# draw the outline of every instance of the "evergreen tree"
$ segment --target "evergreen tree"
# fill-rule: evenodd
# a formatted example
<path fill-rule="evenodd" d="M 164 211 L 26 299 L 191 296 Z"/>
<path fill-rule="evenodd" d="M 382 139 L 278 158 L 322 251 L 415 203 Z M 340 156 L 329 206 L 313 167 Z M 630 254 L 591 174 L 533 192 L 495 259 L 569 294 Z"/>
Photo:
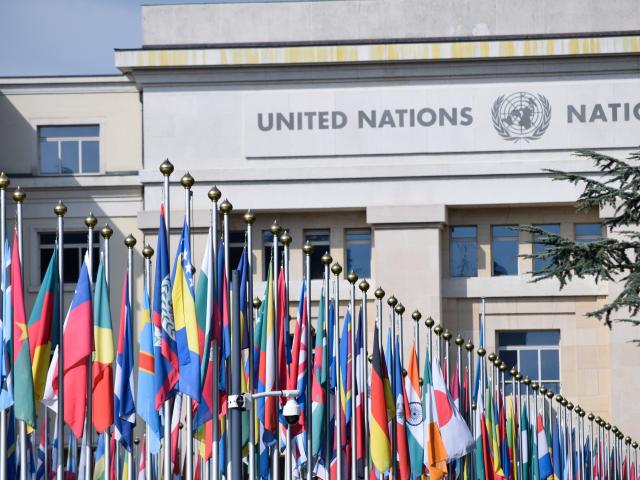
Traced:
<path fill-rule="evenodd" d="M 534 233 L 536 243 L 546 245 L 544 250 L 525 257 L 546 260 L 547 267 L 533 273 L 534 282 L 550 278 L 557 278 L 562 288 L 575 277 L 583 278 L 591 275 L 597 282 L 603 280 L 623 282 L 624 288 L 616 298 L 599 309 L 588 313 L 611 327 L 612 323 L 611 315 L 615 312 L 626 312 L 631 317 L 637 316 L 640 309 L 640 230 L 632 231 L 640 225 L 640 151 L 630 154 L 626 160 L 621 160 L 589 150 L 582 150 L 575 153 L 580 157 L 592 159 L 599 172 L 595 174 L 583 175 L 554 170 L 547 170 L 556 181 L 567 181 L 584 188 L 577 201 L 577 212 L 584 212 L 596 207 L 611 209 L 611 214 L 602 221 L 609 232 L 615 230 L 618 238 L 605 238 L 588 243 L 580 243 L 562 236 L 550 233 L 534 226 L 522 226 L 518 229 Z M 640 325 L 640 319 L 626 318 L 615 320 Z"/>

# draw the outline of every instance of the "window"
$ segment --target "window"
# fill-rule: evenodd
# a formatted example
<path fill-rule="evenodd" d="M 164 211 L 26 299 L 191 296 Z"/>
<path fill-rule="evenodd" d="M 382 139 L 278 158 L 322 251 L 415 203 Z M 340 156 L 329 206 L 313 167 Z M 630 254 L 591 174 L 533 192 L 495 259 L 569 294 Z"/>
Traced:
<path fill-rule="evenodd" d="M 578 243 L 588 243 L 600 240 L 602 237 L 602 225 L 599 223 L 576 223 L 575 226 L 575 241 Z"/>
<path fill-rule="evenodd" d="M 477 226 L 453 226 L 450 231 L 450 269 L 452 277 L 473 277 L 477 276 Z"/>
<path fill-rule="evenodd" d="M 64 283 L 73 284 L 77 282 L 82 264 L 84 259 L 84 255 L 87 250 L 87 232 L 65 232 L 64 237 Z M 44 277 L 56 244 L 57 235 L 55 232 L 39 233 L 40 257 L 40 279 Z M 93 273 L 92 277 L 95 281 L 100 259 L 100 246 L 99 231 L 93 231 L 93 262 L 92 267 Z"/>
<path fill-rule="evenodd" d="M 272 259 L 273 251 L 273 234 L 268 230 L 264 230 L 262 234 L 263 244 L 263 280 L 267 280 L 270 263 Z M 278 265 L 280 268 L 283 264 L 284 260 L 283 248 L 282 244 L 278 243 Z"/>
<path fill-rule="evenodd" d="M 345 234 L 346 252 L 346 266 L 345 275 L 352 271 L 357 274 L 359 278 L 369 278 L 371 274 L 371 229 L 348 229 Z"/>
<path fill-rule="evenodd" d="M 304 231 L 304 243 L 309 240 L 313 246 L 313 252 L 310 259 L 311 273 L 311 279 L 324 279 L 324 266 L 321 261 L 321 257 L 326 253 L 330 253 L 330 229 L 311 229 Z"/>
<path fill-rule="evenodd" d="M 231 270 L 238 268 L 239 264 L 245 244 L 246 232 L 242 230 L 240 231 L 229 231 L 229 264 Z"/>
<path fill-rule="evenodd" d="M 522 375 L 540 383 L 548 389 L 552 390 L 556 394 L 560 392 L 560 367 L 559 350 L 560 332 L 552 330 L 548 331 L 541 330 L 539 331 L 518 331 L 498 332 L 498 354 L 501 360 L 505 362 L 509 368 L 515 366 Z M 511 392 L 511 386 L 509 381 L 507 394 Z"/>
<path fill-rule="evenodd" d="M 548 233 L 559 235 L 560 233 L 560 224 L 540 224 L 535 226 L 541 229 Z M 551 263 L 550 259 L 545 259 L 535 258 L 534 261 L 534 265 L 533 267 L 535 272 L 541 271 L 548 267 Z M 533 252 L 534 254 L 543 252 L 549 249 L 549 246 L 541 243 L 535 243 L 539 239 L 539 235 L 534 235 L 533 242 Z"/>
<path fill-rule="evenodd" d="M 38 128 L 40 167 L 40 173 L 47 174 L 99 173 L 99 125 L 78 125 L 76 126 L 43 126 Z"/>
<path fill-rule="evenodd" d="M 518 231 L 514 230 L 512 226 L 492 226 L 492 240 L 493 276 L 518 275 Z"/>

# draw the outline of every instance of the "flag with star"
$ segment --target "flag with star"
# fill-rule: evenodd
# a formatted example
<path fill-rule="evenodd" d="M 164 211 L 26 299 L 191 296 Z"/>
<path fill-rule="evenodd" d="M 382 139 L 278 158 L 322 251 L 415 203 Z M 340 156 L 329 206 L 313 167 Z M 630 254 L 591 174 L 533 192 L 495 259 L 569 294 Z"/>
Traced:
<path fill-rule="evenodd" d="M 13 355 L 13 376 L 20 380 L 14 383 L 14 406 L 16 419 L 21 420 L 34 427 L 36 420 L 33 380 L 27 323 L 24 301 L 24 295 L 22 281 L 21 262 L 19 257 L 17 232 L 14 230 L 11 271 L 13 318 L 13 337 L 14 342 Z"/>

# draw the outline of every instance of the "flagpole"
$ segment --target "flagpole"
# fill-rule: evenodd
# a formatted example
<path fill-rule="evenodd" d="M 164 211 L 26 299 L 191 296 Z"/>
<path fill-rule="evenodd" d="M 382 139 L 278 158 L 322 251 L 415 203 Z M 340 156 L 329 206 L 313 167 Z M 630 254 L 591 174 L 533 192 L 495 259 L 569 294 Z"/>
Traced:
<path fill-rule="evenodd" d="M 218 340 L 214 335 L 212 346 L 212 353 L 213 358 L 212 367 L 214 378 L 213 382 L 212 408 L 213 412 L 212 425 L 212 444 L 211 473 L 213 480 L 219 480 L 219 454 L 218 450 L 219 422 L 218 414 L 219 408 L 219 360 L 220 354 L 219 349 Z M 212 309 L 213 288 L 218 288 L 218 244 L 219 240 L 218 221 L 218 202 L 221 197 L 221 191 L 214 185 L 208 192 L 208 197 L 212 203 L 210 215 L 210 226 L 212 234 L 212 276 L 207 294 L 207 309 Z M 211 312 L 207 316 L 208 319 L 213 320 Z"/>
<path fill-rule="evenodd" d="M 252 227 L 255 220 L 255 215 L 249 210 L 242 216 L 246 224 L 247 266 L 247 290 L 246 295 L 247 305 L 250 305 L 253 298 L 253 256 Z M 249 402 L 248 408 L 249 424 L 249 436 L 248 451 L 249 457 L 248 466 L 249 480 L 255 480 L 255 411 L 253 402 Z M 248 359 L 249 361 L 249 371 L 248 390 L 250 394 L 254 394 L 254 328 L 253 313 L 250 306 L 245 314 L 249 316 L 247 319 L 249 351 Z"/>
<path fill-rule="evenodd" d="M 382 319 L 383 311 L 382 300 L 385 296 L 385 292 L 380 286 L 374 291 L 374 295 L 376 299 L 376 315 L 375 324 L 378 328 L 379 334 L 380 332 L 378 339 L 379 343 L 378 347 L 380 348 L 382 344 L 381 338 L 382 334 L 382 329 L 381 331 L 382 323 Z"/>
<path fill-rule="evenodd" d="M 336 445 L 336 480 L 341 480 L 342 476 L 342 428 L 341 419 L 342 415 L 341 408 L 340 388 L 341 368 L 341 360 L 339 352 L 340 309 L 339 300 L 340 275 L 342 272 L 342 268 L 338 262 L 332 265 L 331 270 L 335 277 L 335 290 L 334 299 L 335 303 L 334 307 L 335 313 L 334 338 L 334 351 L 336 374 L 335 403 Z"/>
<path fill-rule="evenodd" d="M 21 279 L 24 284 L 23 251 L 23 233 L 22 228 L 23 224 L 22 205 L 27 196 L 18 185 L 12 196 L 16 204 L 16 213 L 18 252 L 20 265 Z M 25 421 L 19 419 L 20 455 L 20 480 L 27 480 L 27 426 Z M 19 286 L 22 290 L 23 285 Z M 4 242 L 2 247 L 4 249 Z"/>
<path fill-rule="evenodd" d="M 323 293 L 325 301 L 324 303 L 325 327 L 327 334 L 325 336 L 327 344 L 327 353 L 329 350 L 329 343 L 334 340 L 328 338 L 329 312 L 329 306 L 330 296 L 329 292 L 330 284 L 330 266 L 332 258 L 327 251 L 321 258 L 321 261 L 324 266 L 324 278 Z M 325 396 L 326 414 L 324 415 L 325 427 L 325 447 L 324 451 L 325 457 L 325 469 L 329 472 L 331 456 L 331 441 L 329 437 L 330 425 L 329 417 L 330 405 L 329 406 L 330 394 L 329 379 L 326 379 L 325 386 Z"/>
<path fill-rule="evenodd" d="M 0 174 L 0 240 L 1 244 L 0 249 L 0 264 L 4 269 L 5 261 L 4 254 L 5 250 L 6 232 L 6 190 L 10 184 L 9 178 L 3 171 Z M 7 409 L 0 411 L 0 480 L 7 480 L 6 466 L 7 462 L 7 440 L 6 436 L 7 428 Z M 4 307 L 4 297 L 1 306 Z M 2 319 L 9 322 L 9 319 Z"/>
<path fill-rule="evenodd" d="M 452 335 L 448 329 L 445 329 L 442 334 L 442 338 L 445 342 L 445 358 L 446 380 L 446 384 L 449 389 L 451 385 L 451 373 L 450 362 L 451 364 L 450 355 L 450 342 Z"/>
<path fill-rule="evenodd" d="M 303 252 L 305 256 L 305 286 L 306 296 L 305 300 L 306 316 L 306 343 L 307 347 L 306 360 L 306 375 L 307 377 L 305 398 L 306 396 L 305 413 L 306 443 L 307 457 L 306 480 L 312 480 L 312 381 L 312 358 L 314 350 L 311 343 L 311 256 L 313 249 L 312 244 L 307 240 L 303 247 Z M 251 476 L 249 480 L 255 480 Z"/>
<path fill-rule="evenodd" d="M 283 260 L 284 282 L 284 297 L 283 314 L 284 320 L 283 327 L 289 325 L 289 260 L 289 246 L 292 240 L 288 230 L 285 229 L 280 237 L 280 241 L 283 246 Z M 290 444 L 290 426 L 287 421 L 286 428 L 286 445 L 287 449 L 285 457 L 285 480 L 291 480 L 292 476 L 292 464 Z M 287 365 L 287 376 L 289 373 L 289 365 Z M 287 342 L 285 338 L 285 346 Z"/>
<path fill-rule="evenodd" d="M 88 366 L 87 371 L 88 375 L 87 382 L 87 397 L 86 428 L 87 442 L 85 442 L 85 476 L 88 480 L 92 478 L 92 466 L 91 459 L 93 431 L 92 422 L 92 390 L 93 385 L 92 366 L 93 361 L 91 353 L 87 360 Z M 91 211 L 84 221 L 87 230 L 88 266 L 90 290 L 93 296 L 93 290 L 94 286 L 93 277 L 93 232 L 98 220 L 93 215 Z"/>
<path fill-rule="evenodd" d="M 170 219 L 171 215 L 170 202 L 170 191 L 169 178 L 174 170 L 174 165 L 166 158 L 158 168 L 163 176 L 163 201 L 165 212 L 165 219 L 167 235 L 167 255 L 170 259 L 170 240 L 171 234 L 170 225 L 171 227 Z M 171 478 L 171 407 L 170 400 L 165 400 L 163 407 L 164 427 L 164 448 L 163 452 L 164 478 L 166 480 Z M 169 261 L 169 269 L 172 268 Z"/>
<path fill-rule="evenodd" d="M 395 356 L 398 352 L 395 352 L 396 332 L 396 324 L 395 311 L 394 309 L 398 302 L 395 296 L 391 295 L 387 300 L 387 303 L 390 308 L 391 318 L 391 332 L 392 340 L 391 345 L 389 348 L 389 357 L 391 360 L 391 366 L 388 373 L 390 377 L 391 388 L 392 394 L 395 399 L 396 386 L 395 367 Z M 390 472 L 392 480 L 396 480 L 396 445 L 397 425 L 396 418 L 391 421 L 392 432 L 391 445 L 391 450 L 392 454 Z"/>
<path fill-rule="evenodd" d="M 57 422 L 58 436 L 57 467 L 56 480 L 64 480 L 64 450 L 63 446 L 64 432 L 64 344 L 63 340 L 64 332 L 64 216 L 67 212 L 67 208 L 60 199 L 53 212 L 57 215 L 58 257 L 59 291 L 58 306 L 59 329 L 58 336 L 58 383 Z"/>
<path fill-rule="evenodd" d="M 224 264 L 226 284 L 226 291 L 224 294 L 229 300 L 230 296 L 230 284 L 231 280 L 229 256 L 229 216 L 233 208 L 232 204 L 225 198 L 219 207 L 223 215 L 223 240 Z M 231 466 L 230 462 L 231 454 L 231 442 L 225 442 L 226 457 L 227 463 L 225 470 L 227 476 L 231 477 Z M 230 374 L 230 366 L 227 362 L 225 375 L 227 379 L 227 384 L 229 387 L 231 383 Z M 225 416 L 226 431 L 230 436 L 230 415 Z M 230 309 L 228 309 L 227 315 L 231 315 Z M 231 326 L 230 318 L 228 318 L 228 324 Z"/>
<path fill-rule="evenodd" d="M 400 357 L 400 364 L 404 366 L 404 328 L 403 315 L 405 308 L 402 303 L 398 303 L 394 308 L 394 312 L 398 315 L 398 322 L 400 326 L 400 352 L 396 352 Z M 399 381 L 403 381 L 400 378 Z"/>
<path fill-rule="evenodd" d="M 465 349 L 467 352 L 467 362 L 468 368 L 467 374 L 468 390 L 467 394 L 468 400 L 468 420 L 473 437 L 475 439 L 475 423 L 473 417 L 473 386 L 472 381 L 473 375 L 472 368 L 473 370 L 472 355 L 474 345 L 470 339 L 465 345 Z M 470 452 L 468 464 L 469 466 L 470 478 L 475 478 L 475 463 L 473 460 L 473 452 Z"/>
<path fill-rule="evenodd" d="M 100 233 L 104 240 L 104 272 L 106 285 L 109 286 L 109 247 L 110 239 L 114 231 L 106 223 L 100 232 Z M 109 431 L 110 427 L 107 427 L 103 433 L 103 440 L 105 447 L 105 452 L 104 456 L 105 460 L 105 480 L 109 480 L 110 470 L 110 440 Z"/>
<path fill-rule="evenodd" d="M 363 400 L 364 404 L 364 433 L 362 437 L 366 440 L 363 446 L 363 453 L 365 457 L 364 466 L 364 478 L 369 480 L 369 472 L 370 468 L 369 461 L 369 453 L 368 448 L 370 435 L 369 434 L 369 394 L 367 369 L 368 357 L 368 335 L 367 331 L 368 327 L 367 318 L 367 293 L 369 285 L 365 278 L 359 283 L 359 287 L 362 293 L 361 296 L 362 321 L 361 326 L 363 334 L 363 351 L 362 368 L 363 390 L 364 396 Z M 416 323 L 420 320 L 418 319 Z"/>
<path fill-rule="evenodd" d="M 416 352 L 416 356 L 417 364 L 420 365 L 420 349 L 419 326 L 419 322 L 422 316 L 418 309 L 415 309 L 411 316 L 414 321 L 414 343 Z"/>
<path fill-rule="evenodd" d="M 275 323 L 274 334 L 276 344 L 279 338 L 279 330 L 278 291 L 279 266 L 278 245 L 278 238 L 282 230 L 275 220 L 271 226 L 270 231 L 273 236 L 273 277 L 275 281 L 273 282 L 274 312 Z M 279 479 L 280 477 L 279 472 L 280 442 L 279 425 L 276 432 L 276 440 L 272 448 L 272 471 L 274 478 Z M 279 385 L 279 359 L 276 347 L 274 351 L 275 356 L 274 385 L 277 390 Z M 280 402 L 276 400 L 276 416 L 278 417 L 280 406 Z M 276 425 L 280 423 L 276 419 Z"/>
<path fill-rule="evenodd" d="M 232 287 L 231 306 L 232 311 L 231 314 L 231 371 L 235 374 L 231 376 L 232 383 L 231 386 L 231 393 L 235 396 L 239 396 L 241 392 L 241 376 L 242 372 L 241 363 L 241 341 L 239 299 L 238 294 L 240 290 L 240 283 L 237 269 L 233 270 L 231 282 Z M 231 425 L 230 438 L 231 436 L 231 480 L 241 480 L 242 474 L 242 438 L 241 411 L 238 407 L 230 409 Z M 228 214 L 225 214 L 225 237 L 227 236 Z"/>
<path fill-rule="evenodd" d="M 127 293 L 129 304 L 130 309 L 131 307 L 130 317 L 132 322 L 134 321 L 133 306 L 133 250 L 137 242 L 135 238 L 131 233 L 124 239 L 124 243 L 128 250 L 128 278 L 127 287 L 128 285 Z M 133 480 L 134 464 L 134 449 L 131 445 L 131 450 L 126 452 L 127 460 L 127 468 L 128 480 Z"/>
<path fill-rule="evenodd" d="M 144 274 L 145 290 L 150 300 L 152 298 L 151 287 L 151 259 L 154 254 L 153 248 L 148 243 L 143 248 L 142 252 L 144 259 Z M 150 429 L 148 423 L 145 426 L 145 436 L 144 440 L 145 444 L 145 480 L 152 480 L 151 473 L 151 467 L 150 434 Z"/>
<path fill-rule="evenodd" d="M 193 434 L 192 401 L 190 395 L 185 395 L 185 401 L 187 406 L 186 413 L 187 442 L 186 455 L 186 480 L 193 480 Z M 191 226 L 191 188 L 195 182 L 193 178 L 187 171 L 181 178 L 180 182 L 184 189 L 185 213 L 186 224 L 190 232 Z"/>
<path fill-rule="evenodd" d="M 347 279 L 350 284 L 350 298 L 351 320 L 351 332 L 350 336 L 351 352 L 351 423 L 350 427 L 351 443 L 351 478 L 356 480 L 357 476 L 356 460 L 357 456 L 357 447 L 356 420 L 356 391 L 355 387 L 356 383 L 356 363 L 355 359 L 356 353 L 356 340 L 355 342 L 356 333 L 355 292 L 356 287 L 355 284 L 359 277 L 352 271 L 347 275 Z"/>

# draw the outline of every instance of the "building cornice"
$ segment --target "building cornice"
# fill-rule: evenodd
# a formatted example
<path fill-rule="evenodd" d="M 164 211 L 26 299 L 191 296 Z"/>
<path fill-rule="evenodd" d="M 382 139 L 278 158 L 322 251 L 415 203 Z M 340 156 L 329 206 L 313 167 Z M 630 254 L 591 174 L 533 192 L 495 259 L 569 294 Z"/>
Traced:
<path fill-rule="evenodd" d="M 116 67 L 125 73 L 138 69 L 217 67 L 292 66 L 299 65 L 326 65 L 384 63 L 452 61 L 570 57 L 632 55 L 640 53 L 640 34 L 625 35 L 486 40 L 444 41 L 427 40 L 403 43 L 333 44 L 264 46 L 208 47 L 116 50 L 115 55 Z"/>

